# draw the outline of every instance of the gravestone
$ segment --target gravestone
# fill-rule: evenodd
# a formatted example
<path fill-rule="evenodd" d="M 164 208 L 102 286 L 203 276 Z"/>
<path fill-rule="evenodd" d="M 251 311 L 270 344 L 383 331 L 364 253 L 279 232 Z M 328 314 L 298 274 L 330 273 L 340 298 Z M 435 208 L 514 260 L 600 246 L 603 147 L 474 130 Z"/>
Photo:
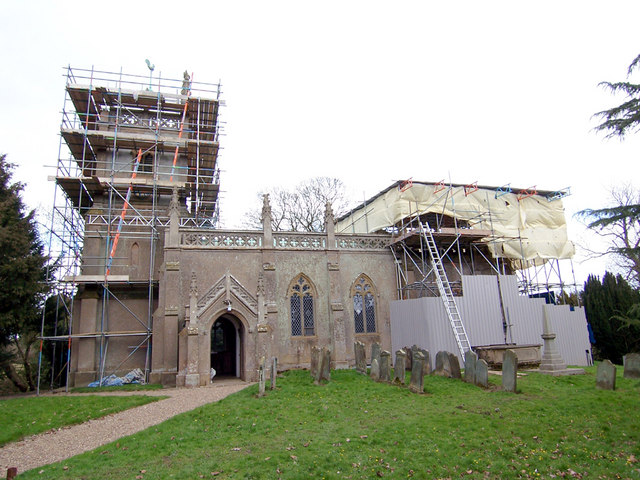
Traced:
<path fill-rule="evenodd" d="M 391 353 L 387 351 L 382 351 L 380 355 L 380 376 L 379 380 L 385 382 L 391 382 Z"/>
<path fill-rule="evenodd" d="M 381 349 L 379 343 L 375 342 L 374 342 L 371 347 L 371 365 L 373 365 L 373 361 L 375 358 L 378 362 L 378 367 L 380 364 L 380 353 Z"/>
<path fill-rule="evenodd" d="M 322 380 L 330 381 L 330 373 L 331 355 L 331 351 L 327 348 L 323 347 L 318 349 L 318 363 L 316 369 L 316 374 L 314 378 L 316 384 L 320 384 Z"/>
<path fill-rule="evenodd" d="M 518 361 L 517 356 L 513 350 L 507 349 L 504 353 L 502 367 L 502 390 L 515 393 L 517 386 L 517 367 Z"/>
<path fill-rule="evenodd" d="M 319 347 L 313 346 L 311 349 L 310 373 L 314 380 L 317 378 L 320 365 L 321 357 L 321 351 Z"/>
<path fill-rule="evenodd" d="M 380 378 L 380 369 L 378 359 L 373 358 L 372 363 L 371 362 L 370 376 L 373 380 L 378 381 Z"/>
<path fill-rule="evenodd" d="M 449 353 L 449 358 L 451 370 L 451 378 L 462 379 L 460 366 L 458 358 L 455 354 L 451 353 Z"/>
<path fill-rule="evenodd" d="M 331 350 L 328 348 L 322 348 L 322 366 L 321 370 L 320 379 L 323 380 L 330 381 L 331 355 Z"/>
<path fill-rule="evenodd" d="M 640 378 L 640 353 L 629 353 L 623 357 L 623 362 L 624 366 L 623 375 L 624 378 L 630 378 L 635 379 Z"/>
<path fill-rule="evenodd" d="M 488 370 L 489 370 L 487 362 L 483 359 L 479 359 L 476 364 L 475 381 L 476 385 L 487 389 L 489 384 L 488 379 Z"/>
<path fill-rule="evenodd" d="M 263 356 L 260 361 L 259 368 L 259 391 L 258 396 L 262 398 L 265 394 L 265 359 Z"/>
<path fill-rule="evenodd" d="M 394 383 L 405 384 L 406 370 L 406 359 L 407 355 L 403 349 L 396 351 L 396 354 L 394 366 Z"/>
<path fill-rule="evenodd" d="M 271 371 L 270 374 L 270 389 L 272 390 L 276 388 L 277 367 L 277 359 L 276 357 L 272 357 Z"/>
<path fill-rule="evenodd" d="M 356 371 L 366 375 L 367 371 L 366 358 L 365 346 L 363 342 L 356 341 L 354 344 L 355 355 L 356 361 Z"/>
<path fill-rule="evenodd" d="M 446 377 L 451 378 L 451 369 L 449 352 L 443 351 L 439 351 L 436 355 L 436 364 L 435 369 L 432 374 Z"/>
<path fill-rule="evenodd" d="M 431 363 L 431 359 L 429 351 L 425 349 L 419 349 L 419 351 L 423 354 L 424 358 L 423 373 L 424 375 L 428 375 L 432 373 Z"/>
<path fill-rule="evenodd" d="M 413 352 L 412 365 L 410 385 L 409 387 L 412 392 L 417 393 L 424 393 L 424 382 L 423 369 L 424 355 L 418 351 Z"/>
<path fill-rule="evenodd" d="M 596 387 L 600 389 L 611 390 L 615 390 L 616 376 L 616 368 L 614 364 L 607 359 L 603 361 L 599 364 L 597 368 L 596 381 Z"/>
<path fill-rule="evenodd" d="M 406 346 L 402 349 L 406 353 L 405 360 L 405 370 L 407 371 L 411 371 L 412 367 L 412 351 L 413 353 L 412 347 Z"/>
<path fill-rule="evenodd" d="M 464 371 L 464 381 L 468 383 L 475 384 L 476 382 L 476 366 L 478 361 L 478 357 L 476 353 L 469 349 L 465 354 Z"/>

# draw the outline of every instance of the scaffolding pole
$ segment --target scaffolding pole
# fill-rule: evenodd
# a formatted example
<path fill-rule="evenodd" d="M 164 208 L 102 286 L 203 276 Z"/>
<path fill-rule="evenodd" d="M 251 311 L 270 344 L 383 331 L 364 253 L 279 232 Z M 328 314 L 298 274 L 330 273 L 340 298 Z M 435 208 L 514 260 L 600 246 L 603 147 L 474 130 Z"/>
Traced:
<path fill-rule="evenodd" d="M 181 214 L 179 227 L 213 228 L 217 226 L 219 170 L 218 166 L 220 126 L 221 83 L 193 82 L 193 73 L 184 94 L 185 80 L 145 76 L 67 66 L 65 70 L 65 91 L 60 131 L 61 136 L 55 173 L 56 185 L 49 232 L 49 257 L 57 259 L 56 268 L 51 268 L 47 278 L 58 296 L 55 319 L 50 329 L 48 312 L 43 312 L 40 335 L 41 347 L 38 357 L 38 394 L 45 364 L 43 346 L 52 341 L 54 354 L 60 345 L 66 346 L 66 362 L 51 358 L 51 388 L 62 373 L 55 374 L 57 369 L 65 368 L 65 388 L 69 387 L 70 377 L 78 371 L 74 353 L 81 342 L 91 342 L 96 352 L 95 371 L 98 380 L 130 363 L 144 370 L 147 380 L 151 367 L 151 345 L 153 325 L 153 312 L 157 305 L 157 263 L 159 228 L 166 228 L 170 224 L 166 209 L 176 187 L 180 198 L 195 201 L 193 211 Z M 97 331 L 89 332 L 74 306 L 83 292 L 94 292 L 98 297 Z M 131 310 L 124 296 L 132 286 L 135 298 L 146 298 L 145 314 Z M 124 357 L 119 353 L 127 344 L 115 343 L 110 348 L 109 339 L 140 338 Z M 116 325 L 128 324 L 120 318 L 110 318 L 115 309 L 132 320 L 129 324 L 143 327 L 123 332 Z M 127 151 L 138 153 L 133 162 L 125 160 Z M 124 282 L 112 280 L 119 277 L 127 278 Z M 133 258 L 133 245 L 139 257 Z M 60 328 L 66 328 L 67 334 L 61 334 Z"/>

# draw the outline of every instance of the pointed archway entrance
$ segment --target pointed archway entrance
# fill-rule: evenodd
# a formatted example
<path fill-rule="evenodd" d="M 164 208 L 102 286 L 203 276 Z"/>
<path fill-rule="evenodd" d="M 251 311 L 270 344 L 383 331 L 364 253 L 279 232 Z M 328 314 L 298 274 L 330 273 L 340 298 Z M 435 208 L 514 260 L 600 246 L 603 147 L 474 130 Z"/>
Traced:
<path fill-rule="evenodd" d="M 241 283 L 228 273 L 219 280 L 202 296 L 198 297 L 196 277 L 192 272 L 192 284 L 190 292 L 190 303 L 188 307 L 188 322 L 182 331 L 179 349 L 179 366 L 180 372 L 176 378 L 177 384 L 189 386 L 206 385 L 210 383 L 211 368 L 216 369 L 216 377 L 237 377 L 245 380 L 254 378 L 255 362 L 248 352 L 255 352 L 255 341 L 251 325 L 257 325 L 258 302 Z"/>
<path fill-rule="evenodd" d="M 221 316 L 213 322 L 210 333 L 211 343 L 210 362 L 211 366 L 216 372 L 216 377 L 242 377 L 241 366 L 243 363 L 242 347 L 243 343 L 243 330 L 242 323 L 236 316 L 227 313 Z"/>

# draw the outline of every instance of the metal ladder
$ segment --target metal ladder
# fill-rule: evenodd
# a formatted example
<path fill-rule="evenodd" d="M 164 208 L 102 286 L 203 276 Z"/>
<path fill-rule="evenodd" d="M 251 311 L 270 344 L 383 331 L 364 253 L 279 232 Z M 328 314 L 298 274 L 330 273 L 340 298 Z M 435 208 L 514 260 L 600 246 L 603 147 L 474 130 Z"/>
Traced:
<path fill-rule="evenodd" d="M 421 230 L 428 247 L 436 279 L 439 292 L 450 322 L 462 358 L 464 358 L 465 353 L 471 349 L 470 343 L 456 303 L 437 247 L 428 223 L 424 225 L 420 224 Z"/>

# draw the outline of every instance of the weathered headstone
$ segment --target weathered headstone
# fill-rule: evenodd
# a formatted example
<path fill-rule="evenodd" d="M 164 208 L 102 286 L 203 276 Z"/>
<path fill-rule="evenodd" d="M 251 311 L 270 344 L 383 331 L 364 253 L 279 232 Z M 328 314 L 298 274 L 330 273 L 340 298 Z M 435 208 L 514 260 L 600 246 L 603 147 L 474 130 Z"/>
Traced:
<path fill-rule="evenodd" d="M 331 357 L 331 350 L 328 348 L 322 348 L 322 366 L 320 375 L 320 379 L 323 380 L 330 381 Z"/>
<path fill-rule="evenodd" d="M 477 354 L 471 350 L 465 351 L 464 373 L 464 381 L 468 383 L 475 384 L 476 382 L 476 367 L 478 359 Z"/>
<path fill-rule="evenodd" d="M 439 351 L 436 355 L 436 367 L 432 374 L 451 378 L 451 369 L 449 352 L 443 351 Z"/>
<path fill-rule="evenodd" d="M 379 363 L 378 359 L 374 358 L 371 363 L 370 376 L 373 380 L 378 381 L 380 378 L 380 370 Z"/>
<path fill-rule="evenodd" d="M 419 351 L 423 354 L 424 358 L 423 373 L 424 375 L 428 375 L 432 373 L 430 352 L 428 350 L 424 349 L 419 349 Z"/>
<path fill-rule="evenodd" d="M 615 390 L 616 376 L 616 368 L 614 364 L 607 359 L 603 361 L 599 364 L 597 368 L 596 381 L 596 387 L 602 389 L 611 390 Z"/>
<path fill-rule="evenodd" d="M 420 351 L 423 351 L 415 344 L 413 344 L 410 349 L 410 353 L 411 352 L 409 355 L 412 359 L 413 361 L 413 353 Z M 412 365 L 411 368 L 412 370 Z"/>
<path fill-rule="evenodd" d="M 412 347 L 406 346 L 402 349 L 406 353 L 405 362 L 405 370 L 407 371 L 411 371 L 412 367 L 412 351 L 413 353 Z"/>
<path fill-rule="evenodd" d="M 451 371 L 451 377 L 453 378 L 462 379 L 460 366 L 458 358 L 455 354 L 451 353 L 449 353 L 449 359 Z"/>
<path fill-rule="evenodd" d="M 374 342 L 371 347 L 371 365 L 373 365 L 373 361 L 375 358 L 378 362 L 378 365 L 380 365 L 380 354 L 381 348 L 379 344 L 380 343 Z"/>
<path fill-rule="evenodd" d="M 487 362 L 483 359 L 479 359 L 476 364 L 475 383 L 476 385 L 487 389 L 489 384 L 488 379 L 488 370 L 489 370 Z"/>
<path fill-rule="evenodd" d="M 354 345 L 356 364 L 356 371 L 366 375 L 367 371 L 365 346 L 363 342 L 355 341 Z"/>
<path fill-rule="evenodd" d="M 277 366 L 277 359 L 276 357 L 272 357 L 270 376 L 270 389 L 272 390 L 276 388 Z"/>
<path fill-rule="evenodd" d="M 502 390 L 515 393 L 517 388 L 517 369 L 518 361 L 517 356 L 513 350 L 507 349 L 504 353 L 502 367 Z"/>
<path fill-rule="evenodd" d="M 265 395 L 265 359 L 266 358 L 262 357 L 259 364 L 259 391 L 258 396 L 261 397 Z"/>
<path fill-rule="evenodd" d="M 317 378 L 321 360 L 321 349 L 314 345 L 311 349 L 310 372 L 311 376 L 314 380 Z"/>
<path fill-rule="evenodd" d="M 380 363 L 380 381 L 387 382 L 391 382 L 391 353 L 385 350 L 381 352 L 380 357 L 381 358 Z"/>
<path fill-rule="evenodd" d="M 406 359 L 407 355 L 403 349 L 396 351 L 396 354 L 394 366 L 394 383 L 405 384 L 406 370 Z"/>
<path fill-rule="evenodd" d="M 410 385 L 409 387 L 412 392 L 417 393 L 424 393 L 424 382 L 423 369 L 424 355 L 418 351 L 414 351 L 413 354 L 411 376 Z"/>
<path fill-rule="evenodd" d="M 635 379 L 640 378 L 640 353 L 630 353 L 625 355 L 623 359 L 624 368 L 623 373 L 623 378 L 631 378 Z"/>

